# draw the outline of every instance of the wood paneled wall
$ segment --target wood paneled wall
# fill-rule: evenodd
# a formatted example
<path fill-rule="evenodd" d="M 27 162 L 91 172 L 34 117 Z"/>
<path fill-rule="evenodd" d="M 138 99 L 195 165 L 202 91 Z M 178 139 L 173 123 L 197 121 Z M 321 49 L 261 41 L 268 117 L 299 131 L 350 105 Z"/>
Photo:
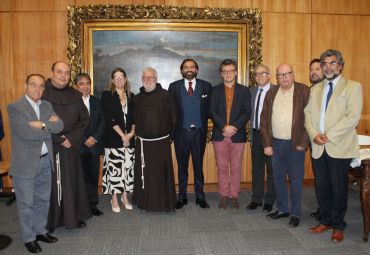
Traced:
<path fill-rule="evenodd" d="M 370 88 L 367 83 L 370 79 L 370 71 L 367 62 L 370 52 L 370 32 L 368 28 L 370 24 L 370 1 L 358 0 L 273 0 L 150 0 L 0 0 L 0 7 L 0 108 L 3 113 L 6 137 L 1 143 L 1 147 L 4 159 L 9 160 L 10 156 L 10 135 L 6 108 L 7 104 L 17 99 L 23 94 L 24 80 L 29 73 L 41 73 L 48 77 L 52 62 L 61 59 L 66 59 L 66 50 L 68 41 L 67 28 L 67 5 L 112 4 L 146 4 L 203 7 L 207 6 L 223 8 L 260 8 L 263 13 L 263 62 L 270 67 L 273 73 L 278 64 L 284 62 L 292 63 L 295 72 L 296 80 L 308 84 L 308 65 L 310 60 L 329 48 L 339 49 L 343 53 L 345 61 L 344 76 L 363 83 L 364 107 L 360 124 L 358 128 L 359 133 L 369 135 L 370 125 L 370 107 L 369 102 Z M 207 146 L 205 157 L 205 178 L 208 183 L 217 183 L 217 174 L 212 145 Z M 251 182 L 250 147 L 247 142 L 243 163 L 243 182 Z M 306 160 L 306 179 L 313 178 L 308 154 Z M 5 184 L 12 185 L 8 179 Z M 191 174 L 188 180 L 192 180 Z"/>

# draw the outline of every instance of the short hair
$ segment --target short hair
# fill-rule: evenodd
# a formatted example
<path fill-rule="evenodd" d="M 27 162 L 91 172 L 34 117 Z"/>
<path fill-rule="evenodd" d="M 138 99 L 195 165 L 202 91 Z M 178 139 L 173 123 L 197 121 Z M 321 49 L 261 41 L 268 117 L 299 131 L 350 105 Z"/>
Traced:
<path fill-rule="evenodd" d="M 270 73 L 270 69 L 265 65 L 264 64 L 260 64 L 258 65 L 254 68 L 254 72 L 255 72 L 257 68 L 261 67 L 265 68 L 268 72 L 269 73 Z"/>
<path fill-rule="evenodd" d="M 231 59 L 224 59 L 221 63 L 219 67 L 219 70 L 221 73 L 222 69 L 223 66 L 232 65 L 234 66 L 236 71 L 237 71 L 237 62 Z"/>
<path fill-rule="evenodd" d="M 199 72 L 199 67 L 197 62 L 193 59 L 189 58 L 188 58 L 184 60 L 183 60 L 180 66 L 180 70 L 182 70 L 185 63 L 189 61 L 192 61 L 195 65 L 196 68 Z"/>
<path fill-rule="evenodd" d="M 342 55 L 341 52 L 338 51 L 333 49 L 329 49 L 325 51 L 320 55 L 320 60 L 321 66 L 323 63 L 325 58 L 329 57 L 334 56 L 337 58 L 338 62 L 339 65 L 344 66 L 345 63 Z"/>
<path fill-rule="evenodd" d="M 91 78 L 89 74 L 85 73 L 80 73 L 77 75 L 76 76 L 73 83 L 76 85 L 82 78 L 84 78 L 88 79 L 88 80 L 91 84 Z"/>
<path fill-rule="evenodd" d="M 155 69 L 152 67 L 148 67 L 144 68 L 142 73 L 145 74 L 143 73 L 149 71 L 154 73 L 155 77 L 158 78 L 158 74 L 156 70 L 157 69 Z"/>
<path fill-rule="evenodd" d="M 61 60 L 59 60 L 57 61 L 52 64 L 51 71 L 54 71 L 55 67 L 58 63 L 64 63 L 68 65 L 68 66 L 70 65 L 66 62 Z"/>
<path fill-rule="evenodd" d="M 311 64 L 317 63 L 321 64 L 321 63 L 320 59 L 316 58 L 315 58 L 311 60 L 309 66 L 310 67 L 313 65 Z"/>
<path fill-rule="evenodd" d="M 45 80 L 46 80 L 44 76 L 40 74 L 36 73 L 32 73 L 34 74 L 29 74 L 26 78 L 25 82 L 27 83 L 25 84 L 28 84 L 30 79 L 32 78 L 30 77 L 36 76 L 42 79 L 45 84 Z"/>

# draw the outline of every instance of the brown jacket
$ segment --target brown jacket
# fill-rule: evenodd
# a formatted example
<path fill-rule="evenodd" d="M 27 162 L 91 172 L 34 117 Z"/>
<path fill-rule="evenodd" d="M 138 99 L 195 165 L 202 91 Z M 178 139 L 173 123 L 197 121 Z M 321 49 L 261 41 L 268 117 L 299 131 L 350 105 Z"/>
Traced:
<path fill-rule="evenodd" d="M 309 144 L 309 139 L 308 135 L 304 126 L 305 121 L 304 116 L 304 109 L 308 102 L 310 92 L 310 88 L 304 84 L 296 82 L 294 82 L 293 105 L 292 129 L 291 134 L 292 145 L 294 150 L 298 145 L 306 149 L 307 149 Z M 265 98 L 264 103 L 263 109 L 261 114 L 260 127 L 262 142 L 264 148 L 272 146 L 272 141 L 273 137 L 272 132 L 272 109 L 275 98 L 280 86 L 273 86 L 267 93 Z"/>

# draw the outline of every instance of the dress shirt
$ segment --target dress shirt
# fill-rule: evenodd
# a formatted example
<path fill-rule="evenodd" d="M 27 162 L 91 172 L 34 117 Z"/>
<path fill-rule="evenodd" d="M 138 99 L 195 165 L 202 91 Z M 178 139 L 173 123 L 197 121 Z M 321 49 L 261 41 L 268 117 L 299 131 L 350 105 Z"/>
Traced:
<path fill-rule="evenodd" d="M 326 133 L 325 128 L 325 123 L 326 105 L 327 96 L 330 87 L 329 82 L 332 82 L 333 85 L 332 86 L 333 94 L 337 83 L 340 78 L 340 75 L 333 80 L 330 80 L 332 81 L 326 80 L 324 82 L 324 87 L 322 97 L 322 102 L 320 112 L 320 121 L 319 125 L 320 131 L 323 135 L 324 134 Z"/>
<path fill-rule="evenodd" d="M 39 105 L 43 102 L 40 100 L 38 100 L 37 103 L 35 102 L 30 98 L 26 95 L 25 96 L 27 100 L 30 104 L 34 110 L 37 116 L 38 120 L 40 120 L 40 114 Z M 42 144 L 41 153 L 41 155 L 44 155 L 48 153 L 48 150 L 46 145 L 44 141 Z"/>
<path fill-rule="evenodd" d="M 255 122 L 255 119 L 258 115 L 258 127 L 253 127 L 258 130 L 259 130 L 260 124 L 260 117 L 263 107 L 264 101 L 264 97 L 265 99 L 266 94 L 270 88 L 270 83 L 268 83 L 263 86 L 263 87 L 258 86 L 257 88 L 257 92 L 255 102 L 255 104 L 253 108 L 255 114 L 254 115 L 253 126 Z M 258 111 L 256 111 L 258 94 L 260 93 L 260 89 L 262 89 L 259 105 L 259 107 Z"/>
<path fill-rule="evenodd" d="M 293 105 L 294 83 L 289 90 L 283 92 L 280 87 L 277 93 L 275 99 L 273 103 L 272 116 L 272 129 L 273 137 L 279 139 L 290 140 L 291 138 L 292 121 L 293 109 Z"/>
<path fill-rule="evenodd" d="M 196 84 L 196 80 L 194 77 L 193 79 L 189 81 L 186 79 L 184 79 L 184 84 L 187 92 L 189 88 L 189 82 L 192 82 L 192 86 L 194 93 L 195 91 Z"/>
<path fill-rule="evenodd" d="M 85 105 L 87 108 L 89 114 L 90 116 L 90 106 L 89 102 L 90 98 L 90 95 L 89 95 L 86 97 L 82 96 L 83 101 Z"/>

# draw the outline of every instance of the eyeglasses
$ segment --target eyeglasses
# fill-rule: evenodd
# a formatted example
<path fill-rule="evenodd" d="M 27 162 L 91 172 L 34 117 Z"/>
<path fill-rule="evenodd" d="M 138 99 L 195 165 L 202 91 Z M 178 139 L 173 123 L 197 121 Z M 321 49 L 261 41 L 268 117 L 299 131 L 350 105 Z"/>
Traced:
<path fill-rule="evenodd" d="M 292 71 L 289 72 L 281 74 L 278 74 L 276 75 L 278 79 L 280 79 L 288 77 L 292 75 Z"/>
<path fill-rule="evenodd" d="M 260 73 L 255 73 L 256 78 L 257 77 L 262 76 L 267 76 L 270 74 L 267 72 L 258 72 Z"/>
<path fill-rule="evenodd" d="M 336 61 L 332 61 L 328 62 L 321 62 L 321 65 L 324 66 L 329 66 L 327 65 L 331 66 L 335 66 L 339 63 Z"/>
<path fill-rule="evenodd" d="M 233 74 L 235 72 L 235 68 L 234 70 L 222 70 L 221 73 L 224 74 Z"/>
<path fill-rule="evenodd" d="M 154 80 L 158 77 L 152 76 L 142 76 L 142 79 L 143 81 L 148 80 Z"/>

